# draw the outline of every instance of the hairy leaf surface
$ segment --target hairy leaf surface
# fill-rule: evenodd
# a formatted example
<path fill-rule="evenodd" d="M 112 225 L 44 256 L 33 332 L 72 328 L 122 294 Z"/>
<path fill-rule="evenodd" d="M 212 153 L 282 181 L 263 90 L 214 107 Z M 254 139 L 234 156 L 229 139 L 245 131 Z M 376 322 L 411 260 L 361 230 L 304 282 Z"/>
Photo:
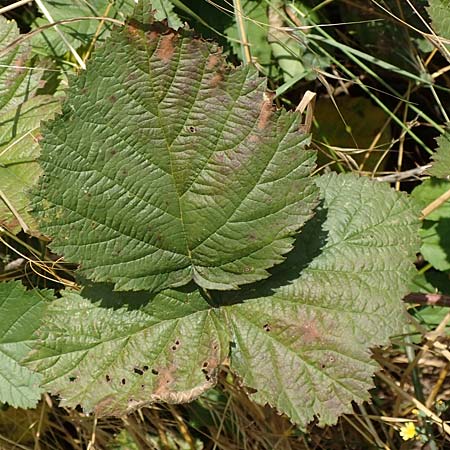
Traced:
<path fill-rule="evenodd" d="M 187 31 L 175 32 L 141 12 L 145 25 L 137 22 L 113 33 L 107 44 L 96 52 L 86 71 L 73 81 L 61 116 L 45 126 L 41 160 L 44 173 L 36 207 L 43 232 L 54 238 L 53 249 L 75 262 L 81 262 L 81 274 L 95 281 L 114 282 L 116 290 L 160 290 L 183 285 L 192 280 L 206 289 L 231 289 L 268 277 L 267 269 L 282 262 L 285 254 L 291 250 L 295 233 L 311 215 L 317 200 L 317 189 L 309 176 L 314 164 L 314 153 L 303 149 L 309 138 L 299 131 L 299 114 L 273 110 L 270 96 L 265 92 L 266 83 L 252 67 L 229 69 L 216 45 L 192 38 Z"/>
<path fill-rule="evenodd" d="M 2 282 L 0 288 L 0 402 L 7 403 L 14 407 L 26 408 L 35 407 L 43 391 L 39 386 L 41 375 L 32 371 L 22 364 L 22 360 L 28 353 L 35 338 L 34 334 L 39 325 L 45 306 L 43 299 L 44 293 L 35 291 L 26 292 L 24 286 L 19 282 Z"/>
<path fill-rule="evenodd" d="M 351 175 L 343 176 L 330 175 L 318 179 L 317 183 L 321 190 L 322 200 L 320 211 L 303 230 L 296 244 L 296 248 L 269 280 L 260 283 L 243 295 L 249 299 L 244 303 L 230 307 L 226 314 L 232 325 L 232 340 L 231 367 L 242 376 L 244 384 L 258 391 L 251 397 L 262 404 L 269 403 L 304 427 L 316 415 L 322 425 L 335 423 L 339 414 L 351 411 L 351 401 L 361 402 L 368 399 L 376 364 L 370 358 L 369 347 L 386 343 L 390 335 L 401 332 L 406 317 L 404 308 L 399 299 L 406 294 L 414 269 L 411 263 L 418 248 L 417 230 L 418 224 L 417 216 L 406 196 L 397 194 L 386 187 Z"/>
<path fill-rule="evenodd" d="M 145 293 L 118 293 L 96 286 L 86 289 L 82 294 L 68 293 L 52 304 L 40 333 L 41 340 L 31 366 L 43 374 L 45 387 L 62 396 L 66 405 L 73 406 L 80 402 L 84 408 L 102 413 L 122 414 L 151 401 L 188 401 L 213 385 L 215 372 L 231 350 L 231 366 L 242 378 L 245 385 L 256 390 L 252 397 L 258 402 L 271 404 L 303 427 L 317 415 L 321 424 L 334 424 L 339 414 L 351 411 L 351 401 L 366 401 L 376 363 L 370 359 L 370 346 L 385 344 L 390 335 L 403 331 L 406 315 L 400 299 L 406 292 L 414 270 L 411 262 L 418 247 L 418 214 L 405 196 L 392 191 L 386 186 L 352 176 L 329 175 L 316 180 L 323 198 L 317 215 L 305 226 L 286 262 L 274 268 L 272 278 L 226 293 L 210 292 L 214 309 L 192 285 L 179 290 L 167 290 L 150 297 Z"/>
<path fill-rule="evenodd" d="M 28 193 L 29 188 L 36 184 L 41 173 L 37 158 L 39 154 L 39 140 L 41 136 L 39 130 L 39 124 L 41 120 L 51 118 L 60 107 L 60 102 L 56 98 L 49 96 L 37 96 L 24 103 L 10 109 L 5 113 L 0 112 L 0 189 L 2 193 L 20 216 L 30 230 L 34 231 L 37 229 L 34 218 L 28 213 L 30 200 Z M 17 233 L 20 229 L 20 223 L 6 203 L 0 201 L 0 223 L 11 231 Z"/>
<path fill-rule="evenodd" d="M 191 401 L 216 383 L 216 370 L 228 354 L 228 340 L 219 312 L 213 310 L 195 288 L 182 291 L 168 290 L 152 298 L 146 293 L 114 293 L 106 288 L 101 289 L 97 287 L 85 291 L 85 298 L 76 293 L 64 293 L 62 298 L 51 303 L 40 332 L 40 343 L 34 355 L 30 358 L 30 364 L 43 374 L 43 387 L 61 395 L 63 404 L 74 407 L 79 403 L 88 410 L 95 410 L 99 414 L 123 414 L 151 402 L 160 401 L 179 403 Z"/>

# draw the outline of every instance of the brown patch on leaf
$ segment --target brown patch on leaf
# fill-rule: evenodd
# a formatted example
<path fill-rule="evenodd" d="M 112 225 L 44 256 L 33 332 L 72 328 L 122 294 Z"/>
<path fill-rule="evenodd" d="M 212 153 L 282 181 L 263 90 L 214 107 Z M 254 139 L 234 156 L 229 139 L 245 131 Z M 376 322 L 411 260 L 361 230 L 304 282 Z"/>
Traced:
<path fill-rule="evenodd" d="M 159 39 L 160 33 L 154 30 L 152 30 L 146 34 L 147 38 L 147 40 L 149 43 L 155 41 L 156 41 Z"/>
<path fill-rule="evenodd" d="M 261 105 L 261 110 L 259 118 L 258 127 L 259 130 L 265 129 L 269 121 L 269 120 L 273 113 L 273 105 L 272 101 L 273 97 L 273 94 L 267 93 L 264 94 L 264 99 Z"/>
<path fill-rule="evenodd" d="M 139 39 L 140 36 L 139 29 L 135 27 L 131 24 L 129 24 L 126 28 L 126 29 L 128 36 L 128 40 L 131 41 Z"/>
<path fill-rule="evenodd" d="M 224 79 L 224 77 L 222 73 L 218 72 L 216 73 L 215 73 L 209 82 L 209 86 L 212 88 L 216 88 Z"/>
<path fill-rule="evenodd" d="M 217 54 L 211 54 L 208 58 L 207 65 L 207 69 L 210 70 L 217 66 L 219 63 L 220 65 L 221 60 L 220 56 Z"/>
<path fill-rule="evenodd" d="M 32 134 L 33 141 L 36 143 L 38 143 L 42 141 L 43 137 L 41 133 L 38 133 L 34 135 Z"/>
<path fill-rule="evenodd" d="M 104 398 L 95 406 L 94 410 L 97 416 L 101 417 L 102 416 L 113 414 L 114 416 L 114 410 L 113 412 L 112 407 L 114 403 L 114 397 L 113 395 L 109 395 Z"/>
<path fill-rule="evenodd" d="M 176 34 L 173 32 L 168 34 L 161 37 L 160 40 L 159 46 L 157 51 L 157 55 L 163 62 L 168 63 L 172 57 L 175 51 L 174 42 L 176 39 Z"/>
<path fill-rule="evenodd" d="M 176 366 L 172 365 L 167 368 L 162 369 L 158 370 L 158 376 L 156 388 L 154 392 L 155 396 L 162 398 L 170 393 L 170 386 L 174 383 L 174 378 L 173 374 L 176 370 Z"/>
<path fill-rule="evenodd" d="M 318 329 L 316 324 L 314 320 L 310 320 L 304 322 L 299 325 L 299 333 L 301 337 L 302 342 L 309 344 L 318 341 L 322 338 L 322 333 Z"/>

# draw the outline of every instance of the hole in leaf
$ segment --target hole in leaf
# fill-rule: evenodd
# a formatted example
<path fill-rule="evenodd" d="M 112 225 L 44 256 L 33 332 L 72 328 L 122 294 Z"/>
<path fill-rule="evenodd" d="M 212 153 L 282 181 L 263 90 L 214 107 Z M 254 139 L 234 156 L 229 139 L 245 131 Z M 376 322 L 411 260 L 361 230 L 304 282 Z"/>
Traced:
<path fill-rule="evenodd" d="M 106 375 L 105 378 L 107 382 L 110 382 L 111 380 L 110 376 L 108 375 Z"/>
<path fill-rule="evenodd" d="M 263 325 L 263 328 L 265 332 L 269 332 L 271 331 L 271 327 L 270 324 L 267 323 Z"/>
<path fill-rule="evenodd" d="M 75 382 L 77 378 L 76 376 L 73 376 L 69 377 L 69 382 Z"/>
<path fill-rule="evenodd" d="M 139 375 L 143 375 L 144 372 L 142 372 L 144 371 L 138 368 L 134 368 L 134 373 L 138 374 Z"/>
<path fill-rule="evenodd" d="M 154 369 L 151 370 L 152 374 L 157 375 L 159 374 L 158 370 Z"/>
<path fill-rule="evenodd" d="M 142 369 L 145 373 L 149 368 L 147 365 L 144 365 Z"/>
<path fill-rule="evenodd" d="M 208 367 L 209 363 L 208 365 L 208 361 L 205 361 L 202 366 L 203 367 L 205 368 Z"/>
<path fill-rule="evenodd" d="M 195 133 L 196 132 L 196 128 L 193 126 L 189 126 L 188 129 L 191 133 Z"/>
<path fill-rule="evenodd" d="M 126 380 L 124 378 L 121 380 L 121 384 L 124 385 L 126 384 Z"/>

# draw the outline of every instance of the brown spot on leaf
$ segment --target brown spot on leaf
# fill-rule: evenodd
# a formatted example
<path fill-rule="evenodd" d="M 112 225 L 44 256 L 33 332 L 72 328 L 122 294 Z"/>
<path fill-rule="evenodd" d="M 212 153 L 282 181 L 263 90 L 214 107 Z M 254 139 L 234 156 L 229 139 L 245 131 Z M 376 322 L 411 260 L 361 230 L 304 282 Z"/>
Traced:
<path fill-rule="evenodd" d="M 322 336 L 321 332 L 318 329 L 315 321 L 311 320 L 310 321 L 306 321 L 300 324 L 299 329 L 300 335 L 303 342 L 307 344 L 317 341 L 319 341 Z"/>
<path fill-rule="evenodd" d="M 139 30 L 131 24 L 129 24 L 126 29 L 129 41 L 137 40 L 140 37 Z"/>
<path fill-rule="evenodd" d="M 175 50 L 174 46 L 174 42 L 176 38 L 176 34 L 172 32 L 168 34 L 161 37 L 159 46 L 157 51 L 157 55 L 163 62 L 168 63 L 173 55 Z"/>
<path fill-rule="evenodd" d="M 158 376 L 156 388 L 154 392 L 154 395 L 162 398 L 167 395 L 170 391 L 170 386 L 174 383 L 174 378 L 173 374 L 176 370 L 176 366 L 172 365 L 167 368 L 161 369 L 158 372 Z"/>
<path fill-rule="evenodd" d="M 108 395 L 99 402 L 97 404 L 94 409 L 95 413 L 99 416 L 105 416 L 103 415 L 113 414 L 112 407 L 114 403 L 114 396 L 112 395 Z"/>
<path fill-rule="evenodd" d="M 207 69 L 210 70 L 217 66 L 221 61 L 221 59 L 219 55 L 217 54 L 211 54 L 208 58 L 207 65 Z"/>
<path fill-rule="evenodd" d="M 159 39 L 160 33 L 154 30 L 152 30 L 146 34 L 148 43 L 150 43 Z"/>
<path fill-rule="evenodd" d="M 224 79 L 223 73 L 217 72 L 212 77 L 209 82 L 209 86 L 212 88 L 216 88 Z"/>
<path fill-rule="evenodd" d="M 258 129 L 263 130 L 261 129 L 265 129 L 273 112 L 273 106 L 272 102 L 273 96 L 274 95 L 267 93 L 264 94 L 264 99 L 261 105 L 261 110 L 258 123 Z"/>

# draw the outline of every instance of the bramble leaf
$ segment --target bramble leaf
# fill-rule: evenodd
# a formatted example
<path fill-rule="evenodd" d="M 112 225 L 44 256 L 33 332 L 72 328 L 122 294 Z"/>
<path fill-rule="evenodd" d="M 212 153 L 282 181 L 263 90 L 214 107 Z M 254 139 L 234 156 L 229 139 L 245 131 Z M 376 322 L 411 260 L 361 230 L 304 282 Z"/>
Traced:
<path fill-rule="evenodd" d="M 431 167 L 428 172 L 433 176 L 450 180 L 450 133 L 445 133 L 437 138 L 438 148 L 433 155 L 433 163 Z"/>
<path fill-rule="evenodd" d="M 73 46 L 77 48 L 83 45 L 87 48 L 91 43 L 95 35 L 95 40 L 101 42 L 109 33 L 112 26 L 110 22 L 106 21 L 99 26 L 101 17 L 108 17 L 123 20 L 132 12 L 135 5 L 134 0 L 96 0 L 95 2 L 82 0 L 45 0 L 45 6 L 54 21 L 82 18 L 83 19 L 57 26 L 68 42 Z M 45 55 L 50 54 L 61 56 L 69 50 L 66 43 L 62 40 L 55 28 L 51 27 L 36 35 L 32 40 L 33 47 L 34 51 Z M 49 21 L 45 18 L 38 17 L 34 22 L 37 27 L 48 25 Z"/>
<path fill-rule="evenodd" d="M 408 285 L 414 272 L 412 262 L 419 243 L 417 237 L 418 223 L 417 216 L 405 195 L 399 195 L 387 187 L 352 175 L 340 176 L 333 175 L 318 178 L 317 183 L 321 190 L 322 202 L 319 212 L 305 227 L 298 239 L 295 250 L 290 253 L 285 263 L 277 267 L 273 277 L 256 285 L 241 296 L 245 303 L 230 307 L 225 313 L 232 325 L 231 367 L 242 376 L 244 384 L 256 390 L 251 396 L 257 402 L 270 404 L 286 414 L 295 422 L 303 426 L 317 416 L 321 425 L 335 423 L 339 414 L 351 411 L 351 401 L 361 402 L 370 398 L 367 390 L 372 387 L 371 377 L 377 366 L 370 358 L 369 347 L 387 343 L 389 336 L 402 330 L 406 316 L 404 308 L 399 299 L 408 292 Z"/>
<path fill-rule="evenodd" d="M 44 298 L 45 292 L 25 291 L 25 287 L 19 282 L 2 282 L 0 288 L 0 402 L 7 403 L 14 407 L 26 408 L 35 407 L 43 391 L 39 386 L 42 376 L 32 371 L 22 364 L 22 360 L 28 353 L 35 338 L 34 334 L 39 325 L 45 306 Z"/>
<path fill-rule="evenodd" d="M 382 185 L 358 177 L 330 175 L 316 180 L 322 192 L 322 202 L 319 212 L 304 228 L 286 262 L 274 268 L 272 278 L 226 293 L 210 292 L 212 307 L 192 284 L 180 290 L 166 290 L 150 297 L 147 293 L 115 293 L 95 285 L 80 294 L 66 292 L 62 298 L 52 303 L 40 333 L 41 340 L 30 365 L 44 375 L 44 387 L 63 397 L 64 404 L 71 406 L 81 403 L 84 408 L 103 414 L 122 414 L 151 401 L 187 401 L 214 385 L 215 371 L 231 351 L 231 366 L 243 379 L 244 384 L 257 390 L 252 396 L 259 403 L 269 403 L 303 427 L 317 415 L 321 424 L 334 424 L 339 414 L 351 411 L 351 401 L 361 402 L 367 399 L 376 363 L 370 359 L 369 347 L 386 343 L 390 335 L 401 332 L 405 323 L 406 313 L 400 299 L 407 291 L 414 269 L 411 262 L 417 249 L 417 215 L 407 198 Z"/>
<path fill-rule="evenodd" d="M 115 290 L 160 290 L 187 284 L 190 280 L 207 289 L 231 289 L 267 277 L 269 268 L 280 263 L 291 249 L 295 233 L 311 215 L 317 200 L 317 189 L 309 176 L 314 166 L 315 152 L 304 150 L 309 138 L 299 130 L 301 115 L 273 109 L 270 96 L 264 92 L 266 84 L 253 67 L 229 68 L 216 45 L 192 38 L 187 31 L 175 32 L 156 22 L 141 25 L 134 20 L 126 28 L 115 31 L 106 45 L 97 51 L 85 72 L 72 82 L 61 116 L 44 126 L 41 161 L 43 172 L 35 210 L 40 219 L 41 231 L 53 238 L 52 248 L 73 262 L 81 262 L 81 274 L 95 281 L 115 283 Z"/>
<path fill-rule="evenodd" d="M 37 230 L 34 219 L 28 212 L 30 201 L 28 191 L 38 181 L 41 171 L 37 159 L 39 152 L 39 141 L 40 137 L 39 126 L 40 121 L 44 119 L 50 119 L 60 107 L 60 103 L 57 98 L 50 96 L 37 96 L 24 103 L 10 109 L 5 113 L 0 113 L 0 190 L 28 227 L 28 232 Z M 14 233 L 20 231 L 20 225 L 16 217 L 2 200 L 0 206 L 0 224 Z"/>
<path fill-rule="evenodd" d="M 38 72 L 31 70 L 32 65 L 29 46 L 25 45 L 17 45 L 10 48 L 4 55 L 0 57 L 0 112 L 3 113 L 9 109 L 17 106 L 32 97 L 35 93 L 39 85 L 40 75 Z M 0 15 L 0 48 L 5 49 L 19 37 L 19 31 L 14 21 L 9 21 Z"/>
<path fill-rule="evenodd" d="M 44 319 L 40 334 L 40 343 L 28 363 L 43 375 L 43 387 L 61 396 L 63 405 L 74 407 L 79 404 L 88 410 L 95 410 L 97 414 L 124 414 L 146 404 L 157 401 L 179 403 L 191 401 L 216 383 L 216 371 L 228 353 L 228 338 L 223 326 L 220 312 L 211 308 L 196 288 L 188 288 L 183 291 L 168 290 L 153 297 L 145 293 L 112 293 L 108 288 L 95 286 L 84 293 L 84 297 L 74 292 L 65 292 L 62 298 L 52 302 Z M 72 320 L 66 320 L 68 313 Z"/>
<path fill-rule="evenodd" d="M 100 22 L 101 17 L 105 17 L 122 20 L 132 13 L 136 5 L 135 0 L 98 0 L 89 2 L 85 0 L 46 0 L 45 5 L 54 21 L 83 18 L 80 20 L 64 24 L 58 26 L 64 36 L 70 44 L 77 48 L 83 45 L 87 47 L 93 42 L 102 42 L 109 35 L 112 25 L 109 21 Z M 33 39 L 34 50 L 40 53 L 48 54 L 50 49 L 55 55 L 62 55 L 68 51 L 67 46 L 54 28 L 48 28 Z M 170 0 L 153 0 L 151 4 L 157 20 L 167 19 L 170 27 L 176 29 L 181 27 L 182 23 L 173 10 L 173 6 Z M 37 26 L 47 25 L 48 21 L 43 18 L 39 18 L 35 20 Z"/>
<path fill-rule="evenodd" d="M 449 6 L 450 4 L 448 0 L 428 0 L 429 6 L 426 8 L 431 20 L 434 31 L 441 37 L 446 39 L 450 39 L 450 23 Z"/>
<path fill-rule="evenodd" d="M 425 259 L 437 269 L 441 271 L 445 271 L 450 270 L 450 200 L 448 200 L 426 217 L 422 224 L 419 234 L 422 239 L 422 243 L 420 251 Z M 450 189 L 450 181 L 431 178 L 423 182 L 413 190 L 411 195 L 421 209 L 423 209 Z"/>

